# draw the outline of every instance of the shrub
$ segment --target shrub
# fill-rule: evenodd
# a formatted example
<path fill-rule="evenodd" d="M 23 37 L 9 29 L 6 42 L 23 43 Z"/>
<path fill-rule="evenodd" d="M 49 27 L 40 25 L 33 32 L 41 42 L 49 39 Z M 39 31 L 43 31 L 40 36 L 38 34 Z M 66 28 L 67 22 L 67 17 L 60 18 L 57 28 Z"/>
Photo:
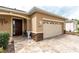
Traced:
<path fill-rule="evenodd" d="M 79 28 L 77 28 L 77 32 L 79 33 Z"/>
<path fill-rule="evenodd" d="M 5 33 L 0 33 L 0 47 L 3 47 L 3 49 L 6 49 L 8 45 L 9 37 L 9 33 L 3 32 Z"/>
<path fill-rule="evenodd" d="M 79 21 L 77 21 L 77 24 L 79 24 Z"/>

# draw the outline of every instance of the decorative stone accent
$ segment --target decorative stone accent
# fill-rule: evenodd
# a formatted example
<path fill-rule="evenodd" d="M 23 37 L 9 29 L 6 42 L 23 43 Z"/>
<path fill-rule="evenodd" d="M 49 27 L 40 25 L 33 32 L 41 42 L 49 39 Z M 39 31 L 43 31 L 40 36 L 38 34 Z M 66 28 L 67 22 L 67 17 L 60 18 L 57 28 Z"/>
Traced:
<path fill-rule="evenodd" d="M 43 40 L 43 33 L 32 33 L 32 39 L 36 41 L 40 41 Z"/>

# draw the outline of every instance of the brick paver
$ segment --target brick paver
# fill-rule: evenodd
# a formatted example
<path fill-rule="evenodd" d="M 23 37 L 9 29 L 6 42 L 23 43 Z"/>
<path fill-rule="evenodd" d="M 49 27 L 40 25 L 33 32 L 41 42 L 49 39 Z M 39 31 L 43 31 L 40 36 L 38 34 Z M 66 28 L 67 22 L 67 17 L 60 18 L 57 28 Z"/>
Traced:
<path fill-rule="evenodd" d="M 43 53 L 41 52 L 46 53 L 66 53 L 75 52 L 79 52 L 79 36 L 72 35 L 68 35 L 66 34 L 64 35 L 60 35 L 62 36 L 55 37 L 51 39 L 47 39 L 42 41 L 36 42 L 31 39 L 27 39 L 22 37 L 18 37 L 14 38 L 15 46 L 15 52 L 18 53 Z"/>

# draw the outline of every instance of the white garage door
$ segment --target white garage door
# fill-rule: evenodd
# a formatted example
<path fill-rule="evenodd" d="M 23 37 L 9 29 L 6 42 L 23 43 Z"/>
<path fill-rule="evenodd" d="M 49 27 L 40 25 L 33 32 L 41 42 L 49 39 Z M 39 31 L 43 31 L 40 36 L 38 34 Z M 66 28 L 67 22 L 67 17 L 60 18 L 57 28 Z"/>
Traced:
<path fill-rule="evenodd" d="M 44 32 L 43 38 L 47 38 L 51 37 L 62 34 L 62 25 L 60 24 L 49 24 L 45 23 L 44 25 L 43 23 L 43 34 Z"/>

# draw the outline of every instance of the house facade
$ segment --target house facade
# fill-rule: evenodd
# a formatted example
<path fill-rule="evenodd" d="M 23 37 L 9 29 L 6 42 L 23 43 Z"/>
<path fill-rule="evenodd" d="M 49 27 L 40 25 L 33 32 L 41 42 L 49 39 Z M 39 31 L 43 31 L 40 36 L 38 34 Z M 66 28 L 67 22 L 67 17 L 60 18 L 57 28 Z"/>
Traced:
<path fill-rule="evenodd" d="M 71 19 L 73 20 L 68 20 L 64 21 L 67 22 L 65 24 L 66 28 L 65 26 L 66 30 L 66 31 L 71 32 L 77 32 L 78 24 L 77 25 L 77 20 L 75 19 Z"/>
<path fill-rule="evenodd" d="M 64 34 L 64 27 L 65 21 L 67 18 L 62 17 L 48 12 L 35 7 L 28 13 L 24 11 L 13 9 L 5 7 L 2 7 L 1 5 L 0 10 L 0 32 L 7 32 L 11 35 L 9 36 L 18 36 L 23 35 L 26 30 L 26 32 L 30 31 L 32 34 L 32 39 L 36 41 L 39 41 L 44 39 L 49 38 L 63 34 Z"/>

